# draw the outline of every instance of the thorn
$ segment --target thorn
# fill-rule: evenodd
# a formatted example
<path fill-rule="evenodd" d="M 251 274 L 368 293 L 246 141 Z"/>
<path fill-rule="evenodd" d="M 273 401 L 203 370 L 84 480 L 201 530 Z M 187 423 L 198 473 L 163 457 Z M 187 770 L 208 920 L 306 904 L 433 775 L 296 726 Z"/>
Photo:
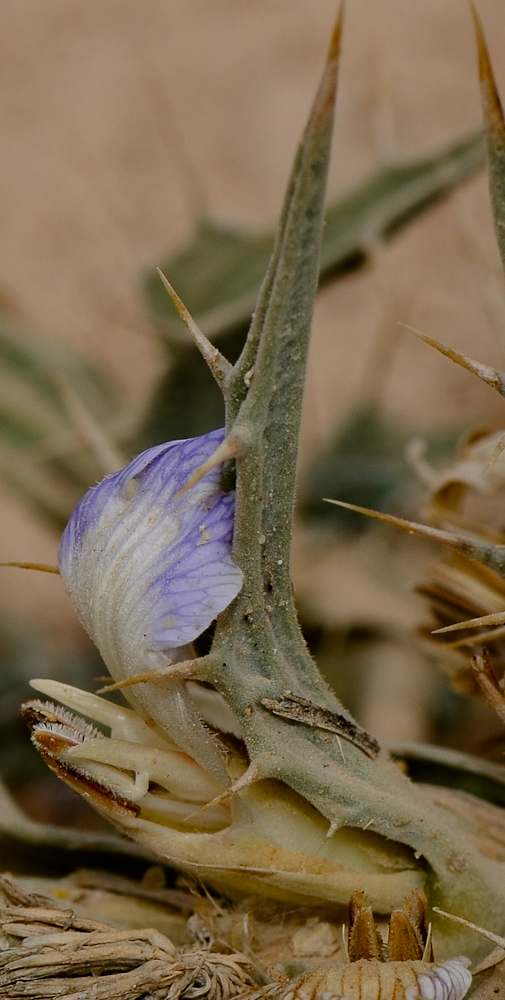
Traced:
<path fill-rule="evenodd" d="M 328 62 L 337 62 L 339 58 L 344 15 L 345 11 L 345 2 L 342 0 L 331 39 L 328 57 Z"/>
<path fill-rule="evenodd" d="M 470 3 L 474 24 L 478 54 L 479 72 L 481 87 L 482 102 L 486 119 L 487 126 L 493 138 L 503 139 L 503 134 L 505 130 L 505 125 L 503 111 L 495 80 L 481 21 L 474 4 Z"/>
<path fill-rule="evenodd" d="M 423 952 L 422 961 L 425 962 L 433 962 L 432 953 L 432 923 L 428 922 L 428 928 Z"/>
<path fill-rule="evenodd" d="M 242 454 L 244 449 L 242 447 L 237 433 L 232 432 L 219 446 L 216 450 L 192 475 L 179 492 L 175 495 L 174 500 L 180 497 L 200 481 L 206 474 L 219 465 Z"/>
<path fill-rule="evenodd" d="M 332 820 L 328 828 L 325 839 L 329 839 L 336 833 L 340 826 L 340 822 L 336 820 Z"/>
<path fill-rule="evenodd" d="M 313 119 L 327 113 L 328 109 L 334 106 L 335 101 L 337 81 L 344 16 L 345 4 L 342 0 L 337 16 L 331 39 L 325 66 L 318 90 L 310 113 L 307 131 L 311 127 Z"/>
<path fill-rule="evenodd" d="M 289 276 L 297 284 L 304 252 L 300 249 L 297 257 L 294 250 L 299 244 L 299 232 L 304 211 L 299 201 L 300 191 L 309 181 L 310 176 L 315 181 L 314 169 L 316 168 L 322 192 L 327 170 L 337 89 L 340 49 L 345 5 L 342 1 L 336 18 L 325 63 L 318 87 L 295 157 L 275 235 L 273 251 L 259 294 L 244 347 L 234 367 L 232 381 L 238 392 L 233 405 L 239 408 L 244 398 L 244 376 L 255 366 L 257 376 L 251 387 L 248 406 L 261 412 L 271 391 L 275 373 L 272 359 L 277 347 L 282 351 L 282 324 L 275 323 L 276 331 L 272 330 L 266 333 L 265 324 L 272 321 L 271 306 L 273 290 Z M 278 306 L 283 311 L 288 307 L 285 293 L 281 291 Z M 296 368 L 304 363 L 306 344 L 301 355 L 297 352 L 299 359 Z M 314 223 L 321 209 L 314 209 L 317 213 L 313 218 Z"/>
<path fill-rule="evenodd" d="M 206 803 L 192 815 L 188 819 L 211 807 L 225 803 L 233 796 L 248 788 L 261 779 L 262 775 L 258 764 L 254 763 L 249 765 L 244 773 L 241 777 L 222 793 Z"/>
<path fill-rule="evenodd" d="M 477 375 L 480 379 L 500 393 L 500 395 L 505 396 L 505 374 L 496 369 L 476 361 L 439 342 L 407 324 L 400 323 L 400 325 L 411 332 L 419 339 L 470 372 Z"/>
<path fill-rule="evenodd" d="M 19 568 L 39 571 L 59 575 L 59 567 L 47 564 L 43 564 L 28 562 L 8 561 L 10 562 L 0 562 L 0 567 L 15 567 Z"/>
<path fill-rule="evenodd" d="M 195 344 L 206 362 L 217 383 L 222 387 L 228 374 L 232 371 L 233 367 L 215 346 L 211 342 L 200 329 L 182 301 L 173 288 L 161 270 L 157 268 L 158 273 L 164 286 Z"/>
<path fill-rule="evenodd" d="M 165 678 L 174 679 L 190 679 L 196 676 L 196 666 L 200 660 L 195 659 L 172 664 L 167 664 L 111 684 L 106 685 L 96 691 L 96 695 L 100 695 L 119 690 L 142 683 L 154 681 Z"/>
<path fill-rule="evenodd" d="M 357 512 L 412 533 L 443 544 L 495 570 L 503 576 L 505 568 L 505 546 L 484 542 L 478 539 L 432 527 L 342 501 L 326 498 L 322 498 L 327 502 Z"/>
<path fill-rule="evenodd" d="M 465 628 L 475 628 L 488 625 L 501 625 L 505 624 L 505 611 L 503 612 L 498 612 L 461 622 L 449 625 L 432 631 L 434 635 L 456 631 Z"/>
<path fill-rule="evenodd" d="M 482 644 L 486 642 L 495 642 L 498 638 L 502 638 L 505 634 L 505 626 L 502 626 L 480 633 L 471 639 L 467 636 L 456 641 L 447 643 L 445 647 L 452 649 L 460 648 L 470 644 L 473 646 Z"/>
<path fill-rule="evenodd" d="M 433 911 L 438 914 L 452 921 L 475 931 L 482 936 L 486 938 L 505 950 L 505 938 L 499 936 L 463 918 L 446 912 L 434 905 Z"/>
<path fill-rule="evenodd" d="M 350 960 L 348 946 L 348 930 L 345 924 L 342 924 L 341 927 L 342 940 L 343 950 L 347 965 L 350 964 Z"/>

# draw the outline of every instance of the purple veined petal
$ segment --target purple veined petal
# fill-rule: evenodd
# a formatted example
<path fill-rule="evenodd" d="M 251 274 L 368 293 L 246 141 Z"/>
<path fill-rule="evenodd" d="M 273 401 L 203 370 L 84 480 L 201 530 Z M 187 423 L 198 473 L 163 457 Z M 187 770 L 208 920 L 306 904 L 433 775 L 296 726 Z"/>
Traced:
<path fill-rule="evenodd" d="M 190 476 L 213 453 L 224 437 L 223 429 L 199 437 L 154 447 L 137 456 L 129 465 L 89 490 L 72 514 L 60 543 L 59 562 L 61 577 L 80 620 L 99 649 L 114 679 L 121 680 L 178 657 L 175 651 L 195 639 L 237 595 L 242 585 L 242 574 L 231 558 L 235 494 L 224 494 L 220 489 L 221 468 L 215 468 L 184 494 L 178 495 Z"/>
<path fill-rule="evenodd" d="M 461 1000 L 465 997 L 472 982 L 472 975 L 468 968 L 468 960 L 463 957 L 457 959 L 452 959 L 440 964 L 433 965 L 429 973 L 418 975 L 418 996 L 424 1000 Z"/>

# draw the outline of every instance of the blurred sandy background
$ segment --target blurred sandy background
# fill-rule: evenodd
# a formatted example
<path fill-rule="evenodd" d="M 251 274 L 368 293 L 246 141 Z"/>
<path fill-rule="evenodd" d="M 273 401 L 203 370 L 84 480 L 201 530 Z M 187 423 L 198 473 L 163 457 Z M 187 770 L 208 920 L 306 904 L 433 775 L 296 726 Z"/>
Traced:
<path fill-rule="evenodd" d="M 291 159 L 320 71 L 335 10 L 334 0 L 36 0 L 4 0 L 0 6 L 0 288 L 15 318 L 27 327 L 69 344 L 107 368 L 136 407 L 158 375 L 159 345 L 148 324 L 138 275 L 189 236 L 201 195 L 213 217 L 256 227 L 272 224 L 279 208 Z M 369 373 L 370 350 L 379 330 L 403 320 L 489 363 L 505 366 L 505 312 L 502 276 L 493 237 L 486 180 L 483 174 L 448 202 L 427 214 L 378 255 L 377 265 L 323 292 L 317 309 L 307 393 L 302 460 L 326 440 L 357 397 Z M 331 195 L 344 192 L 383 160 L 426 154 L 473 128 L 481 119 L 470 11 L 462 0 L 348 0 Z M 389 410 L 401 419 L 411 417 L 427 427 L 465 417 L 470 424 L 480 416 L 498 427 L 504 410 L 491 391 L 404 333 L 384 391 Z M 72 612 L 57 578 L 2 569 L 0 606 L 53 634 L 78 635 Z M 1 493 L 0 558 L 55 562 L 57 540 L 6 493 Z M 479 4 L 500 88 L 505 95 L 505 20 L 502 0 L 482 0 Z"/>

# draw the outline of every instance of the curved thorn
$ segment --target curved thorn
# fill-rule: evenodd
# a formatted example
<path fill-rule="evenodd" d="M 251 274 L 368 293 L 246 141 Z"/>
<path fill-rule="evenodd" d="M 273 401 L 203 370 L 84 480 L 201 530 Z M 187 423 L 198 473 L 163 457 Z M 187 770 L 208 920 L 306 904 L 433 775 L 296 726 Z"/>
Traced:
<path fill-rule="evenodd" d="M 476 375 L 483 381 L 499 392 L 503 397 L 505 394 L 505 374 L 496 369 L 470 358 L 426 335 L 408 324 L 400 323 L 400 325 L 411 332 L 418 338 L 442 354 L 462 367 Z"/>
<path fill-rule="evenodd" d="M 195 485 L 208 473 L 217 466 L 244 453 L 238 434 L 232 432 L 218 447 L 214 452 L 193 474 L 173 499 L 177 499 Z"/>
<path fill-rule="evenodd" d="M 176 678 L 189 679 L 201 674 L 196 664 L 200 664 L 200 659 L 195 659 L 172 664 L 170 663 L 128 678 L 123 679 L 117 682 L 105 685 L 95 692 L 97 696 L 112 692 L 143 683 L 155 681 L 166 678 L 172 679 Z"/>
<path fill-rule="evenodd" d="M 258 781 L 262 778 L 261 770 L 257 763 L 254 763 L 249 765 L 243 775 L 229 787 L 225 789 L 222 793 L 205 803 L 188 818 L 191 818 L 201 812 L 211 807 L 225 803 L 234 795 L 248 788 Z"/>
<path fill-rule="evenodd" d="M 158 273 L 164 286 L 195 344 L 206 362 L 217 383 L 222 387 L 227 376 L 233 367 L 215 346 L 211 342 L 200 329 L 184 304 L 173 288 L 168 280 L 161 270 L 157 268 Z"/>

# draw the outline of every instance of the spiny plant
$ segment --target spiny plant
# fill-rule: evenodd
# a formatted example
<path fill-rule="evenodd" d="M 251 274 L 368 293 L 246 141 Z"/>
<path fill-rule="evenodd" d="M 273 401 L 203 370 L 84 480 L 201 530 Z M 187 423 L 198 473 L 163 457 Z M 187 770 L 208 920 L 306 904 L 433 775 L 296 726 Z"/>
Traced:
<path fill-rule="evenodd" d="M 365 891 L 375 912 L 390 913 L 411 893 L 421 889 L 430 904 L 501 933 L 505 928 L 503 851 L 491 849 L 486 825 L 503 830 L 501 810 L 475 799 L 463 810 L 457 794 L 412 784 L 385 749 L 355 721 L 322 678 L 308 652 L 298 624 L 290 580 L 290 551 L 298 440 L 311 321 L 317 287 L 342 20 L 337 21 L 322 79 L 293 165 L 272 254 L 243 350 L 233 365 L 208 341 L 166 279 L 165 286 L 222 392 L 226 413 L 226 429 L 151 448 L 87 493 L 70 518 L 60 546 L 60 574 L 81 621 L 97 645 L 115 683 L 130 701 L 130 709 L 54 681 L 34 680 L 34 688 L 54 701 L 32 700 L 24 708 L 37 747 L 50 766 L 119 827 L 164 860 L 235 897 L 251 894 L 299 904 L 347 904 L 355 890 Z M 440 952 L 476 954 L 474 933 L 434 916 Z M 208 654 L 196 657 L 190 644 L 217 618 Z M 449 543 L 478 559 L 483 549 L 458 537 Z M 441 529 L 428 529 L 434 537 L 447 541 Z M 502 844 L 505 832 L 492 834 Z M 109 728 L 108 737 L 94 723 Z"/>
<path fill-rule="evenodd" d="M 11 320 L 12 306 L 0 290 L 0 478 L 54 529 L 62 530 L 80 496 L 92 483 L 123 466 L 131 455 L 160 441 L 198 435 L 223 424 L 223 402 L 219 387 L 188 335 L 154 268 L 141 277 L 149 325 L 157 331 L 162 352 L 159 380 L 146 398 L 133 404 L 125 399 L 106 371 L 85 361 L 69 347 L 49 342 L 37 331 L 22 330 Z M 350 271 L 369 261 L 376 246 L 393 238 L 408 224 L 451 192 L 484 166 L 485 154 L 481 129 L 437 150 L 431 157 L 384 165 L 326 208 L 319 276 L 320 284 L 344 278 Z M 227 227 L 204 215 L 198 222 L 189 244 L 162 265 L 203 331 L 233 361 L 243 348 L 251 315 L 274 243 L 274 232 L 257 233 Z"/>

